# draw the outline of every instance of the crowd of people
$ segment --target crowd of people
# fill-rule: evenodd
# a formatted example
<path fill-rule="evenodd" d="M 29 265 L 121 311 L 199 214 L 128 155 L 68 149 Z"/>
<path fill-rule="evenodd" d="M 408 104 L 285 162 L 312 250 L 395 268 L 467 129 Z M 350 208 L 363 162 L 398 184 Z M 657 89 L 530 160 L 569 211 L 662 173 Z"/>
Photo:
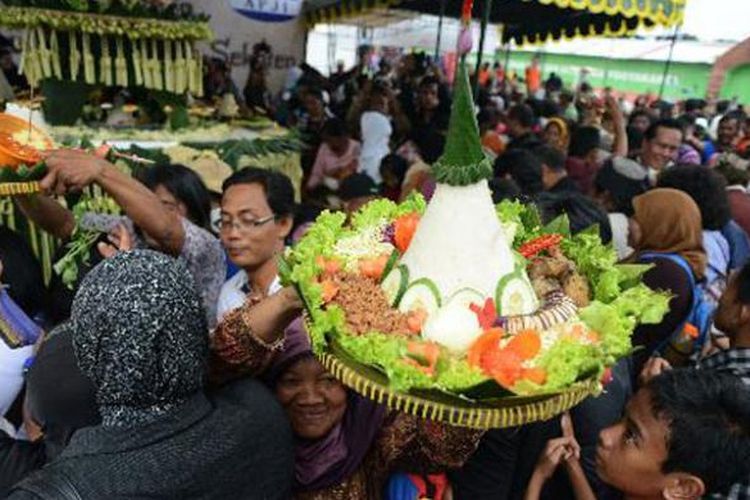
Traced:
<path fill-rule="evenodd" d="M 316 360 L 300 317 L 304 305 L 294 289 L 281 286 L 277 256 L 300 238 L 322 209 L 352 212 L 378 197 L 399 201 L 416 190 L 429 199 L 436 186 L 429 167 L 442 153 L 450 121 L 451 91 L 444 71 L 425 57 L 409 53 L 394 65 L 383 60 L 375 70 L 339 68 L 328 78 L 306 67 L 294 68 L 277 100 L 266 91 L 262 64 L 253 70 L 243 96 L 226 82 L 227 70 L 217 65 L 213 92 L 230 92 L 287 126 L 298 129 L 306 144 L 300 160 L 305 177 L 299 204 L 289 178 L 257 167 L 239 170 L 209 189 L 199 174 L 178 165 L 155 166 L 130 177 L 100 157 L 76 149 L 48 152 L 42 193 L 14 198 L 27 219 L 66 242 L 79 225 L 103 232 L 71 292 L 55 278 L 45 286 L 39 264 L 22 236 L 0 226 L 0 495 L 13 499 L 192 498 L 405 499 L 608 498 L 750 499 L 750 169 L 750 120 L 741 107 L 696 99 L 674 104 L 644 97 L 630 105 L 607 90 L 598 93 L 585 83 L 569 91 L 554 74 L 544 83 L 534 62 L 523 79 L 512 79 L 499 65 L 482 67 L 474 79 L 481 142 L 495 169 L 490 184 L 495 202 L 510 199 L 536 205 L 545 222 L 566 213 L 574 233 L 596 225 L 602 239 L 613 244 L 622 262 L 651 264 L 643 282 L 671 295 L 669 312 L 659 324 L 638 326 L 632 355 L 617 362 L 601 396 L 589 398 L 560 419 L 509 429 L 482 431 L 453 427 L 394 412 L 347 389 Z M 78 219 L 54 197 L 74 194 L 95 184 L 121 207 L 124 216 L 85 215 Z M 691 325 L 707 333 L 700 349 L 679 351 L 669 342 Z M 212 209 L 220 214 L 217 228 L 211 224 Z"/>

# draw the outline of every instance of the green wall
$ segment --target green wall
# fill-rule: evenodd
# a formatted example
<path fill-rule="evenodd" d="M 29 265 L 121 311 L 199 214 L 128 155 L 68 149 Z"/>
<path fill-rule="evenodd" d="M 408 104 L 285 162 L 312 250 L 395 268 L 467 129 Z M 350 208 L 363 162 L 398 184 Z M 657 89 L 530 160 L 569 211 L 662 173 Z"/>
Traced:
<path fill-rule="evenodd" d="M 740 102 L 746 103 L 750 103 L 750 64 L 746 64 L 734 68 L 727 73 L 720 94 L 721 98 L 730 99 L 737 96 Z"/>
<path fill-rule="evenodd" d="M 539 55 L 545 80 L 551 72 L 557 73 L 569 88 L 575 86 L 582 68 L 587 68 L 591 71 L 586 79 L 596 88 L 609 86 L 621 92 L 658 94 L 663 77 L 665 64 L 657 61 L 608 59 L 598 57 L 514 51 L 510 53 L 509 65 L 511 69 L 522 73 L 534 55 Z M 687 97 L 701 97 L 705 95 L 712 67 L 708 64 L 694 63 L 672 63 L 666 79 L 664 97 L 672 99 L 683 99 Z M 498 52 L 497 59 L 504 63 L 505 53 Z"/>

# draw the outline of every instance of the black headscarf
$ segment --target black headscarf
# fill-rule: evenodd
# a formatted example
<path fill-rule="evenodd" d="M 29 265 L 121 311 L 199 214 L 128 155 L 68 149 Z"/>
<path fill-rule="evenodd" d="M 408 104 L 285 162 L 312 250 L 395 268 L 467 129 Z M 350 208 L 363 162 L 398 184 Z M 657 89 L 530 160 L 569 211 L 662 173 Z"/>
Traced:
<path fill-rule="evenodd" d="M 88 379 L 84 377 L 77 365 L 72 345 L 72 331 L 70 323 L 63 323 L 47 335 L 27 375 L 26 402 L 32 418 L 41 425 L 45 437 L 44 441 L 48 460 L 55 458 L 67 444 L 73 433 L 80 428 L 97 425 L 101 422 L 95 398 L 95 388 Z"/>
<path fill-rule="evenodd" d="M 208 350 L 208 328 L 195 283 L 184 263 L 160 253 L 148 250 L 139 250 L 120 254 L 101 263 L 86 276 L 74 300 L 72 310 L 73 346 L 80 369 L 94 384 L 103 426 L 128 427 L 146 424 L 175 408 L 201 389 Z"/>

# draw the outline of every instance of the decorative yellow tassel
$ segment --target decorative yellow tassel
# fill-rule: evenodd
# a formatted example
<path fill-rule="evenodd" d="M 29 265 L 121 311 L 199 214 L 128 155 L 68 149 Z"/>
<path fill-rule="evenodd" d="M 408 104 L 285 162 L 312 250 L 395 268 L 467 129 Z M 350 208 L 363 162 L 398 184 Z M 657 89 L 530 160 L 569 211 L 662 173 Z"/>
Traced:
<path fill-rule="evenodd" d="M 78 43 L 76 34 L 73 30 L 68 32 L 69 46 L 69 63 L 70 79 L 74 81 L 77 80 L 80 72 L 80 66 L 82 58 L 81 53 L 78 48 Z"/>
<path fill-rule="evenodd" d="M 194 55 L 196 63 L 195 77 L 196 81 L 195 88 L 196 88 L 195 95 L 199 97 L 204 95 L 203 65 L 203 60 L 202 56 L 199 51 L 194 50 Z"/>
<path fill-rule="evenodd" d="M 186 89 L 186 63 L 183 50 L 183 41 L 175 41 L 174 44 L 176 52 L 174 63 L 174 92 L 178 94 L 183 94 Z"/>
<path fill-rule="evenodd" d="M 84 32 L 82 36 L 82 47 L 84 66 L 84 79 L 86 84 L 96 84 L 96 79 L 94 59 L 91 49 L 91 42 L 89 33 Z"/>
<path fill-rule="evenodd" d="M 131 58 L 133 66 L 134 72 L 134 82 L 137 87 L 143 85 L 142 59 L 141 53 L 139 49 L 139 40 L 135 39 L 130 39 L 131 51 Z"/>
<path fill-rule="evenodd" d="M 41 65 L 42 74 L 44 78 L 48 78 L 52 76 L 51 53 L 47 46 L 46 35 L 43 28 L 41 26 L 36 28 L 36 34 L 38 42 L 38 52 Z"/>
<path fill-rule="evenodd" d="M 109 42 L 110 42 L 109 38 L 105 36 L 101 36 L 101 52 L 99 81 L 107 86 L 113 86 L 113 63 L 110 52 Z"/>
<path fill-rule="evenodd" d="M 164 82 L 162 72 L 162 65 L 159 59 L 158 44 L 156 39 L 152 39 L 151 42 L 152 57 L 151 58 L 152 80 L 152 84 L 154 89 L 160 90 L 164 90 Z"/>
<path fill-rule="evenodd" d="M 33 76 L 27 78 L 33 87 L 38 86 L 39 81 L 43 78 L 43 75 L 38 46 L 35 30 L 30 29 L 28 33 L 29 47 L 29 61 Z"/>
<path fill-rule="evenodd" d="M 128 86 L 128 79 L 127 62 L 125 58 L 124 47 L 124 41 L 122 37 L 116 37 L 116 56 L 114 65 L 115 67 L 115 83 L 117 86 L 126 87 Z"/>
<path fill-rule="evenodd" d="M 175 93 L 175 66 L 173 58 L 173 46 L 171 40 L 163 40 L 164 52 L 164 88 L 169 92 Z"/>
<path fill-rule="evenodd" d="M 54 77 L 59 80 L 62 80 L 62 71 L 60 57 L 59 44 L 57 31 L 52 28 L 50 38 L 50 53 L 52 64 L 52 68 Z"/>
<path fill-rule="evenodd" d="M 186 62 L 186 91 L 191 93 L 191 94 L 195 95 L 195 73 L 197 69 L 196 62 L 193 55 L 193 50 L 190 42 L 186 41 L 184 43 L 184 55 Z"/>
<path fill-rule="evenodd" d="M 148 43 L 147 39 L 141 39 L 140 42 L 141 51 L 140 49 L 141 56 L 142 70 L 143 76 L 143 85 L 147 88 L 153 88 L 153 82 L 151 64 L 151 60 L 149 56 Z"/>

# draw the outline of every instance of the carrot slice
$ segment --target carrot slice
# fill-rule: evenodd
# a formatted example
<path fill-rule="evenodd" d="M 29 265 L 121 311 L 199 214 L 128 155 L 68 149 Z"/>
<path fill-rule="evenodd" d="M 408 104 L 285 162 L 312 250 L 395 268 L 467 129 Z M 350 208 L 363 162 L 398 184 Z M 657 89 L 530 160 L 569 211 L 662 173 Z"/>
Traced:
<path fill-rule="evenodd" d="M 524 330 L 514 336 L 507 345 L 506 348 L 518 354 L 522 360 L 528 360 L 533 358 L 538 354 L 541 349 L 541 340 L 538 332 L 531 330 Z"/>
<path fill-rule="evenodd" d="M 366 259 L 360 260 L 359 265 L 360 273 L 365 277 L 372 278 L 378 280 L 382 277 L 389 259 L 389 255 L 382 255 L 373 259 Z"/>
<path fill-rule="evenodd" d="M 440 349 L 437 344 L 430 342 L 409 342 L 407 345 L 407 351 L 408 355 L 405 361 L 409 364 L 416 366 L 415 363 L 429 375 L 434 374 L 440 354 Z"/>
<path fill-rule="evenodd" d="M 420 218 L 419 214 L 415 213 L 411 213 L 397 218 L 394 222 L 394 241 L 395 245 L 400 252 L 403 253 L 407 250 L 413 237 L 419 222 Z"/>
<path fill-rule="evenodd" d="M 467 356 L 467 361 L 470 366 L 478 367 L 481 368 L 482 357 L 485 353 L 500 349 L 499 348 L 499 342 L 503 336 L 504 332 L 501 328 L 492 328 L 487 330 L 473 342 L 468 351 Z"/>
<path fill-rule="evenodd" d="M 411 311 L 407 319 L 407 324 L 410 332 L 415 334 L 419 334 L 422 330 L 425 322 L 427 318 L 427 314 L 425 310 L 420 308 L 418 308 L 412 311 Z"/>
<path fill-rule="evenodd" d="M 538 385 L 545 385 L 547 378 L 547 372 L 543 368 L 534 367 L 530 368 L 522 369 L 521 378 L 529 381 L 534 383 Z"/>
<path fill-rule="evenodd" d="M 490 351 L 484 355 L 481 362 L 484 373 L 494 378 L 502 387 L 510 388 L 516 383 L 521 376 L 522 372 L 522 360 L 516 352 L 506 349 Z"/>

